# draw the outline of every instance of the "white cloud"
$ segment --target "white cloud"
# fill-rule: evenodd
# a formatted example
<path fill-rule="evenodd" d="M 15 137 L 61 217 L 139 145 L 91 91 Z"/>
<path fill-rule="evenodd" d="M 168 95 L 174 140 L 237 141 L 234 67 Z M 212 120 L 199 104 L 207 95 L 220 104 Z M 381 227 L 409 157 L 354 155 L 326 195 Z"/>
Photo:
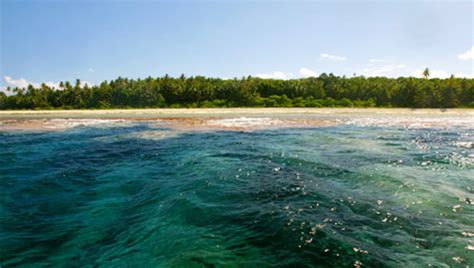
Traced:
<path fill-rule="evenodd" d="M 96 71 L 92 68 L 88 68 L 88 70 L 87 71 L 91 73 L 94 73 Z"/>
<path fill-rule="evenodd" d="M 280 71 L 276 71 L 272 73 L 264 73 L 258 74 L 255 76 L 261 78 L 266 79 L 288 79 L 293 76 L 291 73 L 285 73 Z"/>
<path fill-rule="evenodd" d="M 12 95 L 10 94 L 12 93 L 7 91 L 5 86 L 0 86 L 0 92 L 2 92 L 6 94 L 7 95 Z"/>
<path fill-rule="evenodd" d="M 9 76 L 4 76 L 4 81 L 5 79 L 6 84 L 12 88 L 16 88 L 16 87 L 20 88 L 24 88 L 28 87 L 29 84 L 31 84 L 35 87 L 39 87 L 40 85 L 36 83 L 26 81 L 24 78 L 19 78 L 21 79 L 16 80 Z"/>
<path fill-rule="evenodd" d="M 86 81 L 81 81 L 81 87 L 87 85 L 89 87 L 95 86 L 94 85 L 94 84 L 90 82 Z"/>
<path fill-rule="evenodd" d="M 316 77 L 319 75 L 314 71 L 304 67 L 303 67 L 299 70 L 299 74 L 304 77 Z"/>
<path fill-rule="evenodd" d="M 361 72 L 361 74 L 367 76 L 371 77 L 376 76 L 391 76 L 391 75 L 394 71 L 398 71 L 403 69 L 407 67 L 406 66 L 402 64 L 391 64 L 389 65 L 388 65 L 373 67 L 364 68 Z"/>
<path fill-rule="evenodd" d="M 255 76 L 260 78 L 267 79 L 280 79 L 284 80 L 302 77 L 306 78 L 307 77 L 317 77 L 318 73 L 310 69 L 303 67 L 301 69 L 300 67 L 298 74 L 296 75 L 290 72 L 286 73 L 281 71 L 276 71 L 272 73 L 264 73 L 256 74 Z"/>
<path fill-rule="evenodd" d="M 452 74 L 444 70 L 430 70 L 430 78 L 440 78 L 442 79 L 449 78 L 451 75 Z M 459 78 L 474 78 L 474 72 L 470 74 L 462 73 L 458 73 L 454 74 L 454 77 Z M 420 78 L 423 77 L 423 69 L 418 69 L 413 72 L 412 71 L 412 76 Z"/>
<path fill-rule="evenodd" d="M 1 88 L 0 89 L 1 90 L 6 92 L 6 88 L 9 87 L 13 89 L 14 88 L 27 88 L 30 84 L 34 87 L 36 88 L 40 88 L 41 87 L 41 83 L 34 82 L 30 81 L 25 80 L 27 79 L 21 78 L 16 80 L 9 76 L 4 76 L 4 80 L 6 84 L 6 86 Z M 49 82 L 43 82 L 49 87 L 55 89 L 60 89 L 59 84 L 61 83 L 48 81 Z M 81 81 L 81 86 L 87 85 L 91 87 L 95 85 L 90 82 L 86 81 Z"/>
<path fill-rule="evenodd" d="M 21 78 L 17 80 L 16 80 L 9 76 L 4 76 L 4 79 L 7 85 L 8 86 L 12 88 L 17 88 L 15 87 L 22 88 L 27 88 L 30 84 L 34 87 L 37 88 L 41 87 L 41 83 L 33 82 L 25 80 L 27 79 Z M 49 82 L 44 82 L 46 85 L 52 88 L 59 88 L 59 83 L 52 82 L 48 81 Z"/>
<path fill-rule="evenodd" d="M 347 58 L 343 56 L 333 55 L 325 53 L 321 53 L 320 56 L 321 59 L 324 60 L 328 60 L 338 62 L 345 61 Z"/>
<path fill-rule="evenodd" d="M 379 63 L 388 62 L 386 60 L 382 59 L 369 59 L 368 61 L 371 63 Z"/>
<path fill-rule="evenodd" d="M 458 58 L 462 60 L 474 60 L 474 46 L 472 46 L 471 49 L 470 49 L 463 53 L 457 55 Z"/>
<path fill-rule="evenodd" d="M 470 74 L 460 73 L 456 73 L 454 76 L 458 78 L 469 78 L 474 79 L 474 72 Z"/>
<path fill-rule="evenodd" d="M 430 78 L 448 78 L 452 75 L 447 72 L 448 71 L 442 70 L 430 70 Z M 416 77 L 420 78 L 424 77 L 423 74 L 424 69 L 418 69 L 412 72 L 412 77 Z"/>
<path fill-rule="evenodd" d="M 59 83 L 53 82 L 45 82 L 46 85 L 51 88 L 58 89 L 59 89 Z"/>

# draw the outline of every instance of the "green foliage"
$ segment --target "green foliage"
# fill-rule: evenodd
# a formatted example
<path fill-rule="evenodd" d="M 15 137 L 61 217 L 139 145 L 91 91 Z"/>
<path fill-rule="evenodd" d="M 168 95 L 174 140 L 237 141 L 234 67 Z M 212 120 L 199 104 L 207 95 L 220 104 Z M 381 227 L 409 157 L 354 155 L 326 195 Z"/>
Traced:
<path fill-rule="evenodd" d="M 452 77 L 448 79 L 389 78 L 381 77 L 368 78 L 360 76 L 350 78 L 334 76 L 333 74 L 323 74 L 317 77 L 289 80 L 261 79 L 248 76 L 241 79 L 226 80 L 201 76 L 173 78 L 167 75 L 163 77 L 133 80 L 120 77 L 109 82 L 105 81 L 99 85 L 89 86 L 78 80 L 73 85 L 69 82 L 60 82 L 60 89 L 53 89 L 44 84 L 37 88 L 30 85 L 26 88 L 15 88 L 9 91 L 7 95 L 0 93 L 0 109 L 100 109 L 123 108 L 160 108 L 164 107 L 181 108 L 204 107 L 208 108 L 219 107 L 395 107 L 434 108 L 474 107 L 474 79 L 465 79 Z"/>
<path fill-rule="evenodd" d="M 5 105 L 6 99 L 7 97 L 5 93 L 1 92 L 0 93 L 0 107 L 6 106 Z"/>

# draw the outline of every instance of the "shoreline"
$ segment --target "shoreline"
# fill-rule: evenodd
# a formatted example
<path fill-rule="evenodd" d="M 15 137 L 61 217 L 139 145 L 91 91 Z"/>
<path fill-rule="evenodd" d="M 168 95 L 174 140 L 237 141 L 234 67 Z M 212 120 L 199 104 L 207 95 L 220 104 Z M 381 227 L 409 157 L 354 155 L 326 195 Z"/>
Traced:
<path fill-rule="evenodd" d="M 435 109 L 378 108 L 194 108 L 192 109 L 128 109 L 94 110 L 39 110 L 0 111 L 0 131 L 17 130 L 62 130 L 80 126 L 119 125 L 125 121 L 130 122 L 147 122 L 177 130 L 250 130 L 276 128 L 289 128 L 316 127 L 345 124 L 415 127 L 470 126 L 474 125 L 474 109 L 451 109 L 447 110 Z"/>
<path fill-rule="evenodd" d="M 21 119 L 54 118 L 121 118 L 157 118 L 168 117 L 199 116 L 214 116 L 218 117 L 239 116 L 271 116 L 326 115 L 356 115 L 360 116 L 365 114 L 376 115 L 388 115 L 392 114 L 401 115 L 474 115 L 474 109 L 457 108 L 451 109 L 436 109 L 432 108 L 428 109 L 396 108 L 175 108 L 165 108 L 159 109 L 115 109 L 93 110 L 10 110 L 0 111 L 0 119 Z"/>

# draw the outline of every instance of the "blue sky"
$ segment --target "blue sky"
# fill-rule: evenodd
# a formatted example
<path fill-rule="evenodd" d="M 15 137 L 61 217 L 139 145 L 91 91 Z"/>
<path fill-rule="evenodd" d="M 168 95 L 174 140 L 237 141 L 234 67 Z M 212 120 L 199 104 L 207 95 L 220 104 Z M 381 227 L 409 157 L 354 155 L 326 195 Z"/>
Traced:
<path fill-rule="evenodd" d="M 473 76 L 473 1 L 225 1 L 65 1 L 41 1 L 1 0 L 1 86 L 13 86 L 28 83 L 72 81 L 77 78 L 95 84 L 118 77 L 139 78 L 169 74 L 176 77 L 182 74 L 230 78 L 248 75 L 289 79 L 332 72 L 338 75 L 396 76 L 417 76 L 422 68 L 430 67 L 433 76 L 444 77 L 451 75 Z"/>

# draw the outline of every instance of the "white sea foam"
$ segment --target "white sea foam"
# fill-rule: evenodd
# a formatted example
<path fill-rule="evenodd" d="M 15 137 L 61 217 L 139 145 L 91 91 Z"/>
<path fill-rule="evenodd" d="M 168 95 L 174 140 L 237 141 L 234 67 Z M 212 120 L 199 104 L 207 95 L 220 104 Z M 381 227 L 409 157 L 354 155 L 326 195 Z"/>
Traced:
<path fill-rule="evenodd" d="M 208 126 L 218 127 L 239 128 L 246 128 L 266 126 L 270 126 L 279 125 L 283 123 L 283 121 L 278 119 L 268 118 L 267 117 L 263 118 L 255 118 L 241 117 L 236 118 L 230 118 L 220 119 L 208 120 L 207 123 Z"/>
<path fill-rule="evenodd" d="M 93 127 L 108 126 L 126 122 L 126 120 L 120 119 L 50 119 L 45 122 L 45 128 L 54 129 L 65 129 L 79 127 Z"/>
<path fill-rule="evenodd" d="M 368 116 L 364 116 L 365 117 L 344 118 L 336 120 L 338 123 L 347 124 L 351 124 L 364 127 L 371 126 L 382 126 L 412 128 L 434 128 L 457 127 L 465 127 L 469 128 L 473 126 L 474 122 L 474 118 L 464 117 L 428 117 L 420 117 L 394 116 L 372 117 Z"/>
<path fill-rule="evenodd" d="M 195 117 L 183 118 L 186 120 L 168 120 L 171 119 L 179 119 L 173 117 L 162 119 L 158 117 L 150 119 L 149 123 L 167 127 L 198 128 L 202 127 L 219 128 L 255 129 L 260 128 L 287 127 L 306 127 L 326 125 L 343 124 L 355 125 L 362 127 L 390 127 L 413 128 L 458 128 L 471 129 L 474 125 L 474 118 L 471 113 L 445 114 L 411 114 L 390 112 L 390 114 L 371 113 L 368 111 L 365 113 L 356 113 L 332 111 L 324 113 L 320 112 L 316 114 L 309 113 L 287 114 L 278 118 L 278 113 L 270 115 L 266 112 L 254 117 L 239 116 L 239 112 L 230 110 L 223 118 L 215 117 L 210 113 L 202 117 Z M 0 121 L 0 128 L 5 129 L 23 128 L 56 130 L 80 127 L 108 127 L 121 126 L 135 120 L 133 117 L 117 119 L 124 115 L 117 113 L 115 119 L 111 118 L 69 118 L 20 120 L 11 122 L 5 119 Z M 472 141 L 469 137 L 454 146 L 471 149 L 474 147 Z M 146 121 L 144 117 L 139 121 Z"/>
<path fill-rule="evenodd" d="M 470 149 L 474 148 L 474 142 L 468 141 L 470 142 L 462 141 L 456 141 L 458 142 L 454 142 L 454 145 L 461 148 L 466 148 Z"/>

